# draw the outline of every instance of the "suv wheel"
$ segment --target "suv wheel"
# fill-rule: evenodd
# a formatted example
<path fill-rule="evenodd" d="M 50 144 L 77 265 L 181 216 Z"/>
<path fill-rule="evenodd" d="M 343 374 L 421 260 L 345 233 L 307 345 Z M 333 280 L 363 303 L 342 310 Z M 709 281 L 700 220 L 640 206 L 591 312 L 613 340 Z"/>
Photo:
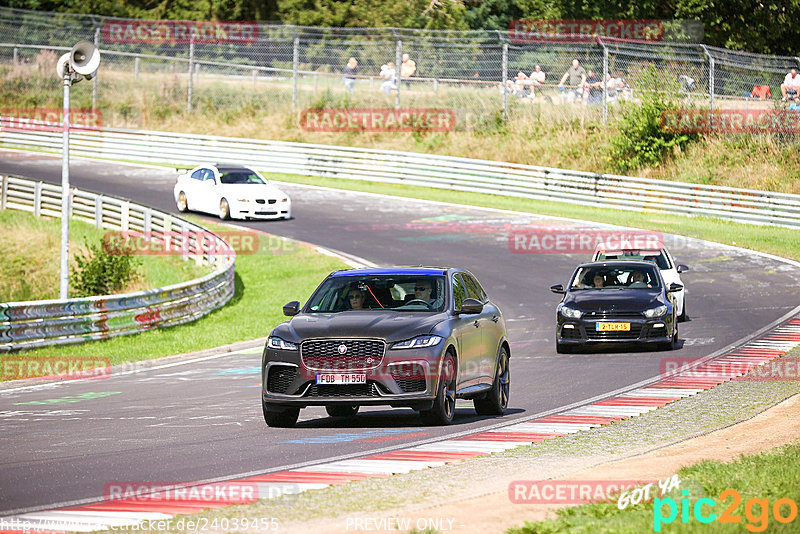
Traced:
<path fill-rule="evenodd" d="M 439 379 L 437 394 L 432 409 L 420 411 L 420 415 L 424 423 L 428 425 L 449 425 L 453 420 L 455 411 L 456 365 L 454 356 L 451 352 L 447 352 L 444 357 L 441 373 Z"/>
<path fill-rule="evenodd" d="M 507 408 L 510 390 L 510 377 L 509 356 L 507 351 L 504 346 L 500 352 L 497 363 L 496 375 L 490 391 L 484 398 L 477 398 L 473 400 L 475 411 L 480 415 L 503 415 Z"/>
<path fill-rule="evenodd" d="M 295 425 L 299 416 L 300 408 L 285 407 L 267 403 L 262 401 L 262 408 L 265 421 L 268 426 L 272 427 L 289 428 Z"/>

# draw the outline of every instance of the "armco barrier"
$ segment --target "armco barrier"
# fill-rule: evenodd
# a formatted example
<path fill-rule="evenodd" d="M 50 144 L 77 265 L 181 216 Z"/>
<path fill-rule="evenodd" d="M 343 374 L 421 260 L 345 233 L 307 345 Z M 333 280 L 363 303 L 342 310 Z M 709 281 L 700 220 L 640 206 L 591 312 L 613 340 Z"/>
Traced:
<path fill-rule="evenodd" d="M 201 278 L 165 287 L 125 294 L 72 299 L 0 303 L 0 353 L 49 345 L 67 344 L 136 333 L 146 330 L 189 322 L 223 306 L 233 296 L 235 253 L 216 255 L 213 250 L 231 250 L 222 238 L 199 226 L 176 216 L 113 197 L 72 189 L 71 194 L 72 217 L 90 222 L 100 228 L 146 232 L 155 240 L 163 242 L 165 236 L 188 258 L 215 267 L 214 271 Z M 0 209 L 14 209 L 32 212 L 38 216 L 60 216 L 61 187 L 12 176 L 0 176 Z M 209 241 L 209 236 L 217 241 L 213 246 Z"/>
<path fill-rule="evenodd" d="M 198 164 L 198 154 L 208 161 L 236 162 L 275 172 L 349 179 L 419 185 L 438 188 L 496 194 L 616 209 L 710 216 L 744 223 L 800 228 L 800 195 L 620 176 L 447 156 L 335 146 L 201 135 L 117 129 L 72 130 L 70 150 L 73 155 L 193 166 Z M 0 146 L 56 151 L 61 149 L 61 133 L 32 130 L 0 131 Z"/>

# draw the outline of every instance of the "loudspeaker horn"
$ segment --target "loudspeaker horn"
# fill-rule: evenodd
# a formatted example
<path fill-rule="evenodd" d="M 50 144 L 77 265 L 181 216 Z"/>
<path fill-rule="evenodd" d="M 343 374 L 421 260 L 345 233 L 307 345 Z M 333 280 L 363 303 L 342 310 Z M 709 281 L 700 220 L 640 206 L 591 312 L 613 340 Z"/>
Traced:
<path fill-rule="evenodd" d="M 70 53 L 64 53 L 59 59 L 57 63 L 57 71 L 59 78 L 63 79 L 66 73 L 68 72 L 69 68 L 70 57 Z"/>
<path fill-rule="evenodd" d="M 101 62 L 100 52 L 94 44 L 88 41 L 80 41 L 74 45 L 69 55 L 69 62 L 71 67 L 75 72 L 84 76 L 90 80 L 95 74 Z"/>

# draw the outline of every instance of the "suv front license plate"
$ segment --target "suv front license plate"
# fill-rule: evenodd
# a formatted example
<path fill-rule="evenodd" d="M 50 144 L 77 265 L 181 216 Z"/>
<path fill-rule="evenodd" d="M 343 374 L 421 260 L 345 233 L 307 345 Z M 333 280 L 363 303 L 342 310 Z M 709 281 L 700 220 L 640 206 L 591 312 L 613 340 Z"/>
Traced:
<path fill-rule="evenodd" d="M 318 374 L 316 377 L 316 384 L 366 384 L 366 374 Z"/>
<path fill-rule="evenodd" d="M 596 325 L 596 331 L 630 331 L 630 323 L 626 322 L 597 322 Z"/>

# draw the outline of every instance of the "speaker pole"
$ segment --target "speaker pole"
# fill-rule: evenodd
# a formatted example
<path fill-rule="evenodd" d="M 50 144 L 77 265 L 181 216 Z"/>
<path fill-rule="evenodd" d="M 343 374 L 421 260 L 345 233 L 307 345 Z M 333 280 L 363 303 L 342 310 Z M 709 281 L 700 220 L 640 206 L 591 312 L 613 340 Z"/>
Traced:
<path fill-rule="evenodd" d="M 67 299 L 69 287 L 69 225 L 70 203 L 69 178 L 69 124 L 70 102 L 70 86 L 72 82 L 72 74 L 69 66 L 64 69 L 63 80 L 63 135 L 62 158 L 62 191 L 61 214 L 61 241 L 60 264 L 60 299 Z"/>

